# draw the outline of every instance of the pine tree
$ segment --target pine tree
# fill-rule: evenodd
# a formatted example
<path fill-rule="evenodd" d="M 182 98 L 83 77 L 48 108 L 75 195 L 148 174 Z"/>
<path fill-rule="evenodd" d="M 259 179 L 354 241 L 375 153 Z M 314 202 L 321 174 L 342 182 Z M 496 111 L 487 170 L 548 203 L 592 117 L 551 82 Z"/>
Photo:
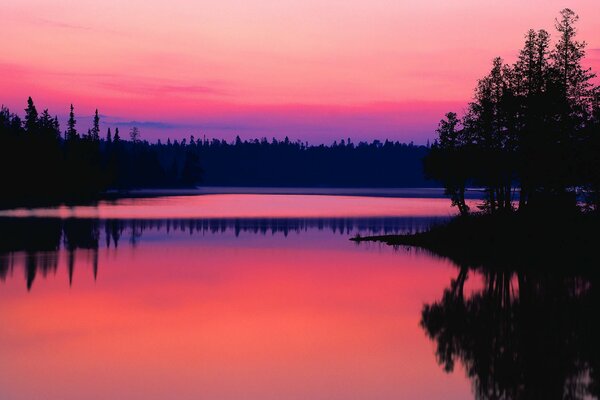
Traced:
<path fill-rule="evenodd" d="M 68 141 L 72 141 L 77 139 L 78 138 L 78 134 L 76 128 L 76 121 L 74 113 L 74 108 L 73 104 L 70 105 L 70 109 L 69 118 L 67 124 L 66 138 Z"/>
<path fill-rule="evenodd" d="M 118 143 L 120 141 L 119 128 L 117 128 L 119 127 L 115 128 L 115 132 L 113 140 L 114 143 Z"/>
<path fill-rule="evenodd" d="M 45 136 L 50 137 L 54 137 L 54 126 L 55 120 L 49 115 L 48 109 L 44 109 L 44 110 L 38 120 L 38 125 L 41 131 Z"/>
<path fill-rule="evenodd" d="M 591 81 L 596 75 L 591 72 L 591 68 L 583 68 L 582 61 L 585 56 L 585 52 L 586 42 L 582 42 L 575 40 L 577 33 L 575 25 L 579 18 L 571 9 L 566 8 L 561 11 L 561 18 L 555 20 L 555 26 L 560 36 L 558 41 L 551 55 L 562 93 L 565 98 L 569 108 L 570 116 L 579 120 L 587 117 L 591 111 L 591 103 L 593 96 L 593 86 Z"/>
<path fill-rule="evenodd" d="M 98 108 L 97 110 L 96 108 L 95 113 L 93 120 L 93 125 L 90 132 L 90 139 L 94 141 L 99 141 L 100 137 L 99 138 L 100 130 L 99 123 L 99 119 Z"/>
<path fill-rule="evenodd" d="M 107 133 L 106 140 L 108 144 L 111 144 L 112 142 L 111 130 L 110 127 L 107 129 Z"/>
<path fill-rule="evenodd" d="M 53 128 L 58 139 L 59 136 L 60 138 L 60 126 L 58 118 L 58 116 L 55 116 L 53 122 Z"/>
<path fill-rule="evenodd" d="M 27 101 L 27 107 L 25 110 L 25 114 L 24 127 L 27 133 L 34 133 L 38 126 L 38 113 L 31 97 L 29 97 Z"/>

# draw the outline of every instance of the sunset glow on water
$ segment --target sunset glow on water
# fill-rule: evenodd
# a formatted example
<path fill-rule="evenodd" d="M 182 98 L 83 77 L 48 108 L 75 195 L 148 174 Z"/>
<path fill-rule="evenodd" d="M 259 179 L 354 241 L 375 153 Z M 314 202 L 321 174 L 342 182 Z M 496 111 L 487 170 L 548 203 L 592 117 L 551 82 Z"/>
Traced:
<path fill-rule="evenodd" d="M 11 399 L 51 398 L 70 399 L 126 398 L 131 399 L 208 399 L 403 398 L 458 399 L 468 397 L 471 386 L 460 370 L 448 375 L 437 366 L 433 346 L 418 324 L 423 303 L 437 299 L 457 272 L 451 263 L 420 252 L 393 249 L 378 245 L 357 245 L 348 240 L 350 233 L 362 232 L 355 224 L 343 233 L 325 220 L 320 229 L 316 225 L 283 231 L 279 227 L 267 226 L 264 233 L 231 228 L 190 230 L 193 220 L 151 226 L 126 222 L 115 247 L 114 225 L 100 221 L 90 229 L 97 242 L 70 243 L 69 230 L 82 235 L 85 219 L 78 228 L 65 225 L 64 242 L 57 251 L 17 251 L 2 255 L 3 277 L 0 283 L 0 353 L 0 397 Z M 360 202 L 342 197 L 312 198 L 319 213 L 338 203 L 337 216 L 362 217 Z M 125 217 L 132 208 L 168 207 L 168 200 L 127 200 L 118 215 Z M 266 211 L 251 195 L 228 201 L 246 205 L 241 211 L 257 216 Z M 189 211 L 205 201 L 188 197 L 174 199 L 173 207 Z M 389 205 L 398 198 L 372 200 Z M 39 226 L 30 230 L 32 239 L 41 233 Z M 298 200 L 271 199 L 274 205 Z M 285 214 L 288 218 L 296 214 L 292 207 Z M 284 213 L 275 206 L 273 217 Z"/>
<path fill-rule="evenodd" d="M 131 218 L 144 219 L 177 218 L 292 218 L 378 217 L 390 216 L 397 217 L 423 217 L 427 216 L 448 217 L 457 213 L 444 198 L 399 198 L 377 197 L 309 195 L 212 194 L 214 195 L 161 197 L 142 199 L 123 199 L 112 202 L 104 201 L 94 206 L 84 206 L 48 208 L 23 209 L 0 211 L 0 216 L 75 218 L 104 218 L 108 219 Z"/>
<path fill-rule="evenodd" d="M 395 0 L 2 0 L 0 6 L 0 261 L 0 400 L 477 400 L 600 399 L 600 272 L 597 253 L 600 207 L 600 0 L 559 1 Z"/>

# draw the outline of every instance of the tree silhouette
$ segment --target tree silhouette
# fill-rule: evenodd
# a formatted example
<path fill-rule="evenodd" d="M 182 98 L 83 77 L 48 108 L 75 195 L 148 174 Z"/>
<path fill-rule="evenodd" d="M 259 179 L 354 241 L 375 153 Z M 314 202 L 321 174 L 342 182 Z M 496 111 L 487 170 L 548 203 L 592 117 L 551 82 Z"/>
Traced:
<path fill-rule="evenodd" d="M 29 97 L 27 101 L 27 107 L 25 111 L 24 127 L 27 133 L 32 134 L 36 133 L 38 122 L 38 113 L 31 97 Z"/>
<path fill-rule="evenodd" d="M 454 205 L 458 207 L 461 214 L 466 214 L 460 193 L 465 184 L 474 184 L 484 188 L 485 198 L 480 208 L 489 213 L 511 212 L 518 192 L 518 210 L 564 210 L 577 208 L 579 189 L 584 188 L 588 208 L 597 210 L 597 202 L 593 201 L 599 186 L 590 183 L 597 169 L 592 160 L 600 157 L 598 149 L 594 144 L 598 129 L 595 114 L 598 89 L 592 84 L 593 72 L 582 65 L 585 54 L 585 42 L 577 42 L 575 24 L 579 18 L 571 9 L 563 9 L 555 24 L 559 37 L 553 49 L 550 48 L 550 35 L 545 31 L 529 30 L 525 36 L 525 43 L 514 65 L 506 65 L 501 58 L 494 59 L 490 73 L 478 81 L 473 98 L 462 118 L 453 117 L 454 125 L 449 125 L 451 121 L 442 121 L 438 130 L 438 140 L 425 160 L 425 165 L 430 177 L 443 183 Z M 457 167 L 465 163 L 469 165 L 468 169 Z"/>
<path fill-rule="evenodd" d="M 140 139 L 140 133 L 139 128 L 138 128 L 135 126 L 132 127 L 131 128 L 129 134 L 131 142 L 134 143 L 138 143 Z"/>
<path fill-rule="evenodd" d="M 100 139 L 100 133 L 99 120 L 98 109 L 96 109 L 95 112 L 93 119 L 93 125 L 90 131 L 90 136 L 91 140 L 95 141 L 99 141 Z"/>
<path fill-rule="evenodd" d="M 69 118 L 67 124 L 66 138 L 68 141 L 72 141 L 77 139 L 78 138 L 78 134 L 76 128 L 76 121 L 74 112 L 74 108 L 73 104 L 70 105 L 70 109 Z"/>
<path fill-rule="evenodd" d="M 458 207 L 460 214 L 464 215 L 468 214 L 469 210 L 465 200 L 465 192 L 469 177 L 469 167 L 464 132 L 461 127 L 461 122 L 456 113 L 451 112 L 446 114 L 446 119 L 442 119 L 439 124 L 437 131 L 440 141 L 435 143 L 425 161 L 424 167 L 426 175 L 443 180 L 445 184 L 445 193 L 450 196 L 453 206 Z"/>

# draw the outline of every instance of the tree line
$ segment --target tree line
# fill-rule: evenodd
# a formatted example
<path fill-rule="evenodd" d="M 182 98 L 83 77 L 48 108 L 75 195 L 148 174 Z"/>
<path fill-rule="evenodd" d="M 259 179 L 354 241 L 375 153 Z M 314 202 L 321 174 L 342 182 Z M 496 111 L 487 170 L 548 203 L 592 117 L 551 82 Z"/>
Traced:
<path fill-rule="evenodd" d="M 515 63 L 507 64 L 500 58 L 494 58 L 490 73 L 478 81 L 472 101 L 468 105 L 463 116 L 450 111 L 441 121 L 437 130 L 438 136 L 424 162 L 426 176 L 442 182 L 453 203 L 463 215 L 471 212 L 464 196 L 466 189 L 471 184 L 485 189 L 485 201 L 478 207 L 486 212 L 493 213 L 527 209 L 534 210 L 546 209 L 559 210 L 576 209 L 582 206 L 586 209 L 600 211 L 600 89 L 593 83 L 594 73 L 583 65 L 586 43 L 576 39 L 578 15 L 570 9 L 563 9 L 555 22 L 557 38 L 552 46 L 549 32 L 542 30 L 529 30 L 525 36 L 525 42 Z"/>
<path fill-rule="evenodd" d="M 421 159 L 429 152 L 429 147 L 390 141 L 378 141 L 353 143 L 349 138 L 329 145 L 310 145 L 305 142 L 262 138 L 242 141 L 238 136 L 233 142 L 216 139 L 197 139 L 193 136 L 179 140 L 150 142 L 142 140 L 140 130 L 134 125 L 123 138 L 118 127 L 101 132 L 99 113 L 96 109 L 90 129 L 80 130 L 72 104 L 65 130 L 61 131 L 59 120 L 45 109 L 40 114 L 33 100 L 29 97 L 23 119 L 3 105 L 0 109 L 0 176 L 3 188 L 1 203 L 6 206 L 94 199 L 107 190 L 121 191 L 136 188 L 157 188 L 192 187 L 199 184 L 222 186 L 279 186 L 420 187 L 432 185 L 423 176 Z"/>
<path fill-rule="evenodd" d="M 429 150 L 427 146 L 388 140 L 363 141 L 355 143 L 350 139 L 343 139 L 330 145 L 310 145 L 306 142 L 292 141 L 287 137 L 282 140 L 261 138 L 263 139 L 242 140 L 238 137 L 232 142 L 215 139 L 211 140 L 196 141 L 193 147 L 197 151 L 204 170 L 203 184 L 218 186 L 332 187 L 425 187 L 437 184 L 424 178 L 422 160 Z"/>
<path fill-rule="evenodd" d="M 92 125 L 86 132 L 79 132 L 73 106 L 71 105 L 66 130 L 62 133 L 57 116 L 51 116 L 46 108 L 40 114 L 30 96 L 23 119 L 3 105 L 0 109 L 0 175 L 2 183 L 2 195 L 0 202 L 4 205 L 22 205 L 95 199 L 100 193 L 109 189 L 122 190 L 141 187 L 167 187 L 197 184 L 200 177 L 200 168 L 197 156 L 183 148 L 170 149 L 168 160 L 157 146 L 141 139 L 139 129 L 133 126 L 129 132 L 129 140 L 122 138 L 118 126 L 112 134 L 110 127 L 102 136 L 100 130 L 100 117 L 97 109 L 94 115 Z"/>

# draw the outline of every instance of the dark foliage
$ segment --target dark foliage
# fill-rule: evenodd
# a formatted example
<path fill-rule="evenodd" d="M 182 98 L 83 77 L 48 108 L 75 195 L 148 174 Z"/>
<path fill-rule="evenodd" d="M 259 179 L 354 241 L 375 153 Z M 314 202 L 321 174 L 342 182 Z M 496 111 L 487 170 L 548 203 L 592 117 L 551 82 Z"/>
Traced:
<path fill-rule="evenodd" d="M 476 270 L 462 264 L 456 278 L 452 280 L 439 301 L 423 306 L 421 325 L 429 337 L 435 342 L 437 360 L 447 372 L 452 371 L 456 362 L 460 362 L 472 383 L 476 398 L 485 399 L 580 399 L 599 398 L 600 364 L 598 274 L 549 273 L 545 271 L 532 271 L 505 269 L 486 269 Z M 464 287 L 469 275 L 480 277 L 483 282 L 473 294 Z"/>
<path fill-rule="evenodd" d="M 129 132 L 129 141 L 123 140 L 118 128 L 112 133 L 109 127 L 105 136 L 100 134 L 100 117 L 96 109 L 92 126 L 85 135 L 78 132 L 74 109 L 72 104 L 66 130 L 62 135 L 57 117 L 51 117 L 46 109 L 40 115 L 29 97 L 24 120 L 4 106 L 0 110 L 0 177 L 3 190 L 0 206 L 26 205 L 92 200 L 108 190 L 126 191 L 137 188 L 193 187 L 201 182 L 206 185 L 223 186 L 280 186 L 383 187 L 415 187 L 432 186 L 423 178 L 422 159 L 429 151 L 428 147 L 389 141 L 361 142 L 357 144 L 343 140 L 330 146 L 310 146 L 305 143 L 272 139 L 243 141 L 238 138 L 231 144 L 223 140 L 195 140 L 193 136 L 187 140 L 150 143 L 141 139 L 141 132 L 134 126 Z"/>
<path fill-rule="evenodd" d="M 532 208 L 552 210 L 574 208 L 583 203 L 586 209 L 600 211 L 600 165 L 600 89 L 592 84 L 593 73 L 581 65 L 585 55 L 585 43 L 575 40 L 577 15 L 569 9 L 564 9 L 555 24 L 559 36 L 552 50 L 549 35 L 545 30 L 529 31 L 517 61 L 512 65 L 505 65 L 500 57 L 494 60 L 491 72 L 478 82 L 473 100 L 462 118 L 450 112 L 438 127 L 438 137 L 425 161 L 425 169 L 428 176 L 443 183 L 449 196 L 462 214 L 470 212 L 464 198 L 465 186 L 472 184 L 486 188 L 486 200 L 479 208 L 492 213 Z"/>
<path fill-rule="evenodd" d="M 552 215 L 528 211 L 519 213 L 503 214 L 477 214 L 458 217 L 424 231 L 411 234 L 361 237 L 351 238 L 356 241 L 380 241 L 395 246 L 403 245 L 421 247 L 441 256 L 449 258 L 458 264 L 467 264 L 471 266 L 502 267 L 507 264 L 514 268 L 545 269 L 562 263 L 571 265 L 570 269 L 581 266 L 592 269 L 596 269 L 598 253 L 596 249 L 597 233 L 600 226 L 600 217 L 592 214 L 582 214 L 575 211 L 569 214 L 559 213 Z"/>
<path fill-rule="evenodd" d="M 269 141 L 265 138 L 258 140 L 243 141 L 238 138 L 233 144 L 217 140 L 197 142 L 195 147 L 204 170 L 203 183 L 207 185 L 224 186 L 276 186 L 299 187 L 425 187 L 435 185 L 432 181 L 427 181 L 423 176 L 422 160 L 429 150 L 426 146 L 419 146 L 389 141 L 381 142 L 377 140 L 370 143 L 362 142 L 355 144 L 349 139 L 336 142 L 329 146 L 323 145 L 310 145 L 300 142 L 293 142 L 287 139 L 279 141 L 275 139 Z"/>
<path fill-rule="evenodd" d="M 113 139 L 108 131 L 106 140 L 100 138 L 100 118 L 96 110 L 92 127 L 85 135 L 80 135 L 76 127 L 77 122 L 72 104 L 66 131 L 61 135 L 58 119 L 49 115 L 48 110 L 38 113 L 33 101 L 29 97 L 24 120 L 4 106 L 0 110 L 0 176 L 2 188 L 0 206 L 28 205 L 89 200 L 97 198 L 100 193 L 109 189 L 125 190 L 135 188 L 184 186 L 197 184 L 201 175 L 196 155 L 191 155 L 183 148 L 170 149 L 169 156 L 185 166 L 183 175 L 180 170 L 168 171 L 160 146 L 140 140 L 137 127 L 131 141 L 122 141 L 117 128 Z"/>
<path fill-rule="evenodd" d="M 600 394 L 600 361 L 598 280 L 599 276 L 596 243 L 600 217 L 575 211 L 570 214 L 562 213 L 552 216 L 527 209 L 517 213 L 498 213 L 461 216 L 424 232 L 413 234 L 357 237 L 352 240 L 382 241 L 394 246 L 414 246 L 422 248 L 434 255 L 450 259 L 458 268 L 458 273 L 445 290 L 439 301 L 423 305 L 421 326 L 435 343 L 437 360 L 446 372 L 452 372 L 459 361 L 471 381 L 477 399 L 542 399 L 559 398 L 578 399 L 597 398 Z M 469 276 L 476 276 L 474 284 L 466 285 Z"/>

